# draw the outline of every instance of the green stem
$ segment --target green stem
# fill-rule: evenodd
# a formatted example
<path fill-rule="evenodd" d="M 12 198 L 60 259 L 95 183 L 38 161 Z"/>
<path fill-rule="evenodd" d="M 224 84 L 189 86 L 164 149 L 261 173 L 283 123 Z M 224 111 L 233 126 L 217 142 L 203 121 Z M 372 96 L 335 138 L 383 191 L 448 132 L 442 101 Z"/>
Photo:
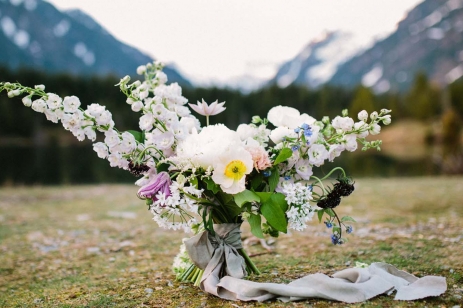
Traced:
<path fill-rule="evenodd" d="M 260 275 L 261 273 L 247 254 L 244 249 L 240 248 L 242 249 L 238 249 L 238 251 L 243 258 L 245 259 L 246 263 L 251 269 L 252 272 L 257 275 Z"/>

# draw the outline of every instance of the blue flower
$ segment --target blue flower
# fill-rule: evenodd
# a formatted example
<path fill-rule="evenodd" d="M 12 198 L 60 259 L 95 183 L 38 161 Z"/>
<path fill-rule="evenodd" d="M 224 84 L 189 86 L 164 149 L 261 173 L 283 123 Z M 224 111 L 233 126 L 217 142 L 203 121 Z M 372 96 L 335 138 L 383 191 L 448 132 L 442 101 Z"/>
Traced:
<path fill-rule="evenodd" d="M 292 177 L 288 175 L 284 177 L 284 180 L 290 180 L 291 178 Z"/>
<path fill-rule="evenodd" d="M 332 222 L 328 221 L 325 221 L 325 224 L 327 228 L 331 228 L 333 225 L 332 226 Z"/>
<path fill-rule="evenodd" d="M 309 127 L 309 129 L 305 129 L 304 132 L 304 136 L 308 137 L 312 136 L 313 133 L 312 132 L 310 129 Z"/>
<path fill-rule="evenodd" d="M 298 127 L 299 128 L 295 128 L 294 131 L 295 133 L 299 133 L 300 132 L 300 128 Z"/>
<path fill-rule="evenodd" d="M 338 244 L 339 242 L 339 237 L 335 234 L 334 233 L 331 237 L 331 240 L 334 245 Z"/>
<path fill-rule="evenodd" d="M 262 172 L 262 173 L 264 177 L 268 177 L 272 174 L 271 170 L 266 170 Z"/>
<path fill-rule="evenodd" d="M 293 145 L 292 147 L 292 151 L 296 151 L 301 147 L 298 145 Z"/>
<path fill-rule="evenodd" d="M 301 128 L 305 130 L 310 129 L 310 126 L 307 124 L 305 123 L 301 125 Z"/>
<path fill-rule="evenodd" d="M 346 231 L 348 234 L 352 233 L 353 231 L 353 227 L 351 226 L 347 226 Z"/>

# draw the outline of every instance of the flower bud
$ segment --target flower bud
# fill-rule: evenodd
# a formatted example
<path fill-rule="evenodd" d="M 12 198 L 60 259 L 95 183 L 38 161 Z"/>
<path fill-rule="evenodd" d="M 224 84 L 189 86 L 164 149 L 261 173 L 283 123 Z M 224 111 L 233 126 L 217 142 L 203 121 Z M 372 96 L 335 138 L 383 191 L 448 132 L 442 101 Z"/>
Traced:
<path fill-rule="evenodd" d="M 253 116 L 252 119 L 252 123 L 254 124 L 258 124 L 262 122 L 262 121 L 261 117 L 256 115 L 257 116 Z"/>
<path fill-rule="evenodd" d="M 385 109 L 381 109 L 381 114 L 387 114 L 391 112 L 391 110 Z"/>
<path fill-rule="evenodd" d="M 375 111 L 371 113 L 370 116 L 371 120 L 376 120 L 378 117 L 378 113 Z"/>
<path fill-rule="evenodd" d="M 146 67 L 145 65 L 141 65 L 140 67 L 139 65 L 136 71 L 138 75 L 143 75 L 146 71 Z"/>
<path fill-rule="evenodd" d="M 385 115 L 387 116 L 382 117 L 382 123 L 385 125 L 389 125 L 391 122 L 391 116 L 389 115 Z"/>
<path fill-rule="evenodd" d="M 348 115 L 348 109 L 343 109 L 342 111 L 342 115 L 343 117 L 347 117 Z"/>
<path fill-rule="evenodd" d="M 366 110 L 363 110 L 359 112 L 358 115 L 358 119 L 362 121 L 366 122 L 368 118 L 368 114 Z"/>
<path fill-rule="evenodd" d="M 126 103 L 130 105 L 131 105 L 135 102 L 133 98 L 129 97 L 126 99 Z"/>
<path fill-rule="evenodd" d="M 7 94 L 9 98 L 13 98 L 15 96 L 14 91 L 9 91 Z"/>
<path fill-rule="evenodd" d="M 29 107 L 32 105 L 32 101 L 30 97 L 28 96 L 27 96 L 23 98 L 22 101 L 24 105 L 24 106 Z"/>
<path fill-rule="evenodd" d="M 328 124 L 330 123 L 330 118 L 328 116 L 324 116 L 321 121 L 323 122 L 321 123 Z"/>
<path fill-rule="evenodd" d="M 45 90 L 45 86 L 43 85 L 35 85 L 35 87 L 33 88 L 44 91 Z"/>

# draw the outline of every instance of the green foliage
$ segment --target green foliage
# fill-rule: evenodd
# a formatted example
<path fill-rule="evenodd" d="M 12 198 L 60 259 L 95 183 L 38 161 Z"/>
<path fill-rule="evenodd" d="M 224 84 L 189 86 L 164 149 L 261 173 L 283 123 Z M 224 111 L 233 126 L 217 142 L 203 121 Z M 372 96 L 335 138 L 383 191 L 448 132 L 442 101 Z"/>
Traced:
<path fill-rule="evenodd" d="M 370 89 L 363 86 L 359 86 L 355 92 L 355 96 L 353 100 L 349 109 L 349 116 L 356 120 L 357 120 L 357 116 L 360 111 L 365 110 L 370 113 L 376 110 L 375 105 L 375 98 L 373 93 Z"/>
<path fill-rule="evenodd" d="M 430 119 L 440 113 L 441 109 L 439 98 L 439 93 L 429 82 L 426 76 L 422 73 L 418 73 L 415 78 L 414 83 L 412 87 L 406 97 L 407 103 L 407 108 L 408 114 L 417 119 L 422 120 L 426 120 Z"/>

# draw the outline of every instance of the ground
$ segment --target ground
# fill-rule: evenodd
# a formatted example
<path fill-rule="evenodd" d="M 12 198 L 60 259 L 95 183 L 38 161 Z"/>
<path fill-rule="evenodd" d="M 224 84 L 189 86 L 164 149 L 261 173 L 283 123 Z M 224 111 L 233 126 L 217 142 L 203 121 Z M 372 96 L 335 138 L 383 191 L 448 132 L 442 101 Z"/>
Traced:
<path fill-rule="evenodd" d="M 463 177 L 430 177 L 426 178 L 357 179 L 355 192 L 341 203 L 339 211 L 357 218 L 350 241 L 342 246 L 331 245 L 329 229 L 315 221 L 304 231 L 284 235 L 277 239 L 275 253 L 268 253 L 260 246 L 245 247 L 250 254 L 259 254 L 252 259 L 262 271 L 263 275 L 249 277 L 255 281 L 261 281 L 286 283 L 307 274 L 319 272 L 329 274 L 353 265 L 358 261 L 368 263 L 380 261 L 392 264 L 417 276 L 436 275 L 447 277 L 448 291 L 440 297 L 408 302 L 394 301 L 392 296 L 380 296 L 361 304 L 351 305 L 315 299 L 286 304 L 276 301 L 263 304 L 251 302 L 227 302 L 205 294 L 190 284 L 176 282 L 170 267 L 185 234 L 162 230 L 154 223 L 143 202 L 136 198 L 136 186 L 114 185 L 0 188 L 0 307 L 290 307 L 463 307 Z M 250 236 L 245 227 L 244 236 Z"/>

